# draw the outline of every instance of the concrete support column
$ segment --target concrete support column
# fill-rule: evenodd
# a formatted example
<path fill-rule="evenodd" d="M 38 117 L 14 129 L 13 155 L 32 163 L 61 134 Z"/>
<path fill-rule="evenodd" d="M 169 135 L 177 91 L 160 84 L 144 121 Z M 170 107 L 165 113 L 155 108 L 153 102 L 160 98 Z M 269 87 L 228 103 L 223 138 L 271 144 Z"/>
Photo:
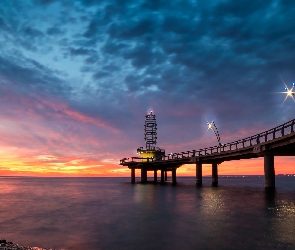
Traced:
<path fill-rule="evenodd" d="M 175 185 L 176 185 L 177 181 L 176 180 L 176 167 L 173 167 L 172 170 L 172 184 Z"/>
<path fill-rule="evenodd" d="M 157 182 L 157 170 L 154 170 L 154 182 Z"/>
<path fill-rule="evenodd" d="M 203 186 L 202 185 L 202 164 L 201 162 L 197 162 L 196 165 L 196 185 L 199 187 Z"/>
<path fill-rule="evenodd" d="M 275 177 L 274 160 L 274 155 L 268 154 L 266 155 L 264 155 L 264 165 L 265 183 L 265 188 L 275 188 Z"/>
<path fill-rule="evenodd" d="M 212 186 L 216 187 L 217 185 L 218 187 L 218 170 L 217 165 L 219 164 L 215 163 L 212 163 Z"/>
<path fill-rule="evenodd" d="M 167 181 L 167 170 L 165 170 L 165 181 Z"/>
<path fill-rule="evenodd" d="M 164 170 L 161 170 L 161 181 L 163 184 L 164 180 Z"/>
<path fill-rule="evenodd" d="M 131 183 L 135 183 L 135 170 L 133 167 L 131 170 Z"/>
<path fill-rule="evenodd" d="M 143 168 L 141 170 L 141 183 L 146 183 L 147 181 L 147 170 Z"/>

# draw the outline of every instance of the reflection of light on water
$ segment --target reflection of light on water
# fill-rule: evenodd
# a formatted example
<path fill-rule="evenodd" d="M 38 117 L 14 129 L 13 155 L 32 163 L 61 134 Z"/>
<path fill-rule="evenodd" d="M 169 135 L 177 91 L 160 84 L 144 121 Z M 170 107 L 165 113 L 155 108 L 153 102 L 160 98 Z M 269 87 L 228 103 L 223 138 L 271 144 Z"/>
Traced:
<path fill-rule="evenodd" d="M 207 240 L 209 240 L 212 247 L 211 249 L 218 249 L 220 242 L 220 240 L 226 238 L 228 230 L 230 230 L 229 225 L 227 222 L 228 220 L 229 211 L 226 203 L 224 199 L 225 195 L 223 191 L 218 188 L 203 188 L 198 202 L 200 206 L 199 207 L 200 210 L 197 215 L 198 224 L 202 225 L 202 235 L 206 236 Z"/>
<path fill-rule="evenodd" d="M 134 196 L 134 201 L 137 203 L 143 202 L 145 200 L 146 194 L 144 191 L 145 191 L 144 187 L 139 185 L 137 185 L 135 189 Z"/>
<path fill-rule="evenodd" d="M 277 213 L 275 214 L 280 217 L 281 216 L 285 216 L 286 214 L 293 213 L 295 214 L 295 208 L 294 204 L 290 204 L 292 205 L 282 205 L 277 207 L 273 207 L 267 208 L 270 210 L 275 212 L 273 213 Z"/>
<path fill-rule="evenodd" d="M 154 186 L 152 185 L 135 185 L 134 194 L 134 202 L 139 204 L 143 204 L 146 206 L 152 206 L 154 202 L 155 192 Z"/>
<path fill-rule="evenodd" d="M 1 182 L 1 185 L 0 194 L 5 194 L 10 193 L 17 190 L 19 188 L 15 185 L 13 185 L 9 183 L 3 182 Z M 5 181 L 5 178 L 8 179 L 8 180 L 14 178 L 12 177 L 2 177 Z"/>
<path fill-rule="evenodd" d="M 280 200 L 276 201 L 276 206 L 267 208 L 272 212 L 272 213 L 274 217 L 272 219 L 273 225 L 275 229 L 275 234 L 277 239 L 282 242 L 290 244 L 290 243 L 295 244 L 295 237 L 294 239 L 295 228 L 294 224 L 295 218 L 295 203 L 291 202 L 288 202 L 284 200 Z M 294 232 L 291 235 L 290 232 Z"/>
<path fill-rule="evenodd" d="M 204 213 L 214 215 L 215 213 L 218 214 L 222 213 L 225 207 L 225 205 L 221 195 L 215 192 L 209 192 L 211 193 L 207 193 L 203 201 L 203 211 Z"/>

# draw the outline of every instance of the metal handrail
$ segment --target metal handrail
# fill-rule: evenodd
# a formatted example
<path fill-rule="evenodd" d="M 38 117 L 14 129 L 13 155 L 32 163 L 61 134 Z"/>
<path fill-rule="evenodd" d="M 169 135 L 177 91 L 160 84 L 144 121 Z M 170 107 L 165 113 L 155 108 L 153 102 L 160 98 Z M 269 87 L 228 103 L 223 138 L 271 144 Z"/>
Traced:
<path fill-rule="evenodd" d="M 152 158 L 148 159 L 151 161 L 156 161 L 171 160 L 187 158 L 207 155 L 236 150 L 245 148 L 251 146 L 257 145 L 263 143 L 282 137 L 286 135 L 294 132 L 295 119 L 287 122 L 276 127 L 255 135 L 224 144 L 207 148 L 196 150 L 189 151 L 178 153 L 174 153 L 164 156 L 160 159 L 155 160 Z M 123 158 L 119 163 L 124 163 L 130 158 Z M 132 157 L 132 162 L 135 158 L 137 157 Z M 290 128 L 290 131 L 287 131 L 287 128 Z"/>

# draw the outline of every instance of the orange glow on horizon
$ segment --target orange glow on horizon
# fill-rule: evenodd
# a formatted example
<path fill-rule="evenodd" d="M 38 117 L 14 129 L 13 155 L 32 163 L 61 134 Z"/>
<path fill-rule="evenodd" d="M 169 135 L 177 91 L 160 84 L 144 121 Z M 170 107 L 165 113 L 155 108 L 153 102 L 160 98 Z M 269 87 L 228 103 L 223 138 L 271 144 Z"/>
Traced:
<path fill-rule="evenodd" d="M 90 117 L 58 100 L 45 100 L 38 97 L 31 99 L 13 93 L 5 95 L 6 100 L 17 99 L 15 106 L 8 106 L 0 116 L 1 120 L 0 129 L 1 138 L 0 145 L 0 176 L 71 176 L 76 177 L 80 176 L 123 177 L 130 177 L 130 170 L 126 167 L 120 166 L 118 161 L 125 156 L 129 157 L 130 150 L 125 148 L 127 139 L 132 146 L 136 140 L 127 138 L 125 134 L 98 117 Z M 225 162 L 218 166 L 218 175 L 263 175 L 263 158 Z M 202 137 L 184 143 L 164 144 L 164 148 L 180 153 L 184 148 L 191 149 L 198 147 L 202 148 L 216 144 L 216 139 L 214 135 L 210 138 Z M 294 174 L 295 170 L 293 166 L 295 157 L 275 157 L 275 168 L 276 174 Z M 235 133 L 224 131 L 223 141 L 233 141 L 257 133 L 256 126 L 240 130 Z M 177 176 L 195 176 L 195 164 L 181 166 L 177 171 Z M 203 176 L 211 176 L 211 165 L 203 165 Z M 117 155 L 122 153 L 122 157 Z"/>
<path fill-rule="evenodd" d="M 98 162 L 91 159 L 87 160 L 79 159 L 71 157 L 66 157 L 58 159 L 52 156 L 43 156 L 32 158 L 29 157 L 20 159 L 16 155 L 13 155 L 0 158 L 0 176 L 25 176 L 48 177 L 112 177 L 130 177 L 130 170 L 126 167 L 120 166 L 115 159 Z M 263 157 L 257 159 L 230 161 L 218 165 L 218 175 L 264 175 Z M 294 174 L 295 172 L 294 163 L 295 157 L 275 157 L 275 174 Z M 177 169 L 177 176 L 195 176 L 195 164 L 186 164 Z M 203 164 L 203 176 L 211 176 L 211 165 L 207 164 Z M 137 177 L 141 176 L 138 169 Z M 4 156 L 1 153 L 0 156 Z M 149 172 L 150 175 L 153 172 Z"/>

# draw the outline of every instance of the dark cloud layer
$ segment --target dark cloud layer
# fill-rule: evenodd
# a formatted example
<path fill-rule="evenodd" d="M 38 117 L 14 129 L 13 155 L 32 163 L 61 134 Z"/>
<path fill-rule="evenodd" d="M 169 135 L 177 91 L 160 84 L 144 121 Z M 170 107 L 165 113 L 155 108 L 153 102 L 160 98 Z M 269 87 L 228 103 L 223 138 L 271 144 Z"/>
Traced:
<path fill-rule="evenodd" d="M 153 108 L 158 116 L 161 134 L 157 137 L 164 143 L 185 143 L 185 141 L 197 141 L 203 134 L 206 119 L 217 119 L 221 130 L 221 137 L 237 133 L 239 129 L 257 126 L 257 132 L 269 128 L 294 117 L 294 103 L 289 99 L 282 105 L 284 95 L 276 94 L 284 89 L 283 81 L 290 87 L 294 81 L 295 7 L 294 2 L 285 0 L 228 1 L 150 1 L 100 1 L 90 0 L 78 1 L 30 0 L 14 3 L 8 0 L 3 0 L 0 7 L 1 46 L 0 53 L 0 76 L 3 94 L 8 86 L 19 90 L 25 97 L 35 93 L 46 98 L 54 97 L 64 101 L 68 106 L 90 117 L 102 119 L 118 129 L 129 138 L 140 135 L 145 112 Z"/>

